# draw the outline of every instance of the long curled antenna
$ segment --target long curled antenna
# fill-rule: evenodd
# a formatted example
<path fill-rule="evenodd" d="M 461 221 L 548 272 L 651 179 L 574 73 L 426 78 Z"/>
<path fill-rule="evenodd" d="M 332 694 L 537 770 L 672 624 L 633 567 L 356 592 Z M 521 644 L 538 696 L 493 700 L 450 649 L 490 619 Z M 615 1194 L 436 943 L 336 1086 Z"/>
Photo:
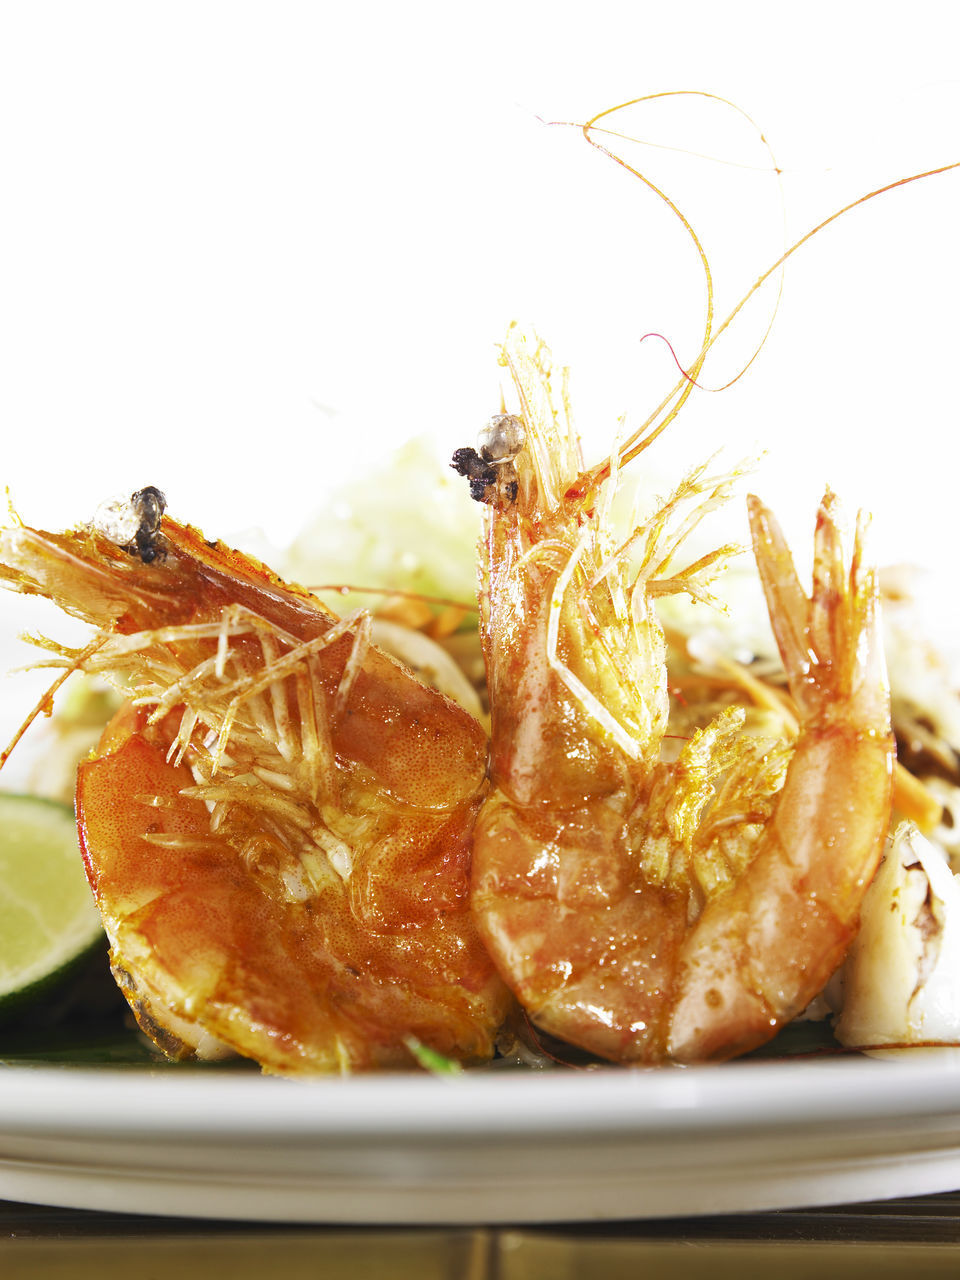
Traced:
<path fill-rule="evenodd" d="M 960 168 L 960 160 L 898 178 L 868 192 L 842 206 L 816 224 L 794 242 L 756 279 L 722 321 L 714 323 L 714 294 L 712 273 L 701 243 L 688 220 L 670 198 L 644 174 L 599 140 L 597 134 L 633 141 L 640 141 L 600 125 L 601 121 L 629 108 L 656 99 L 687 94 L 714 100 L 732 108 L 757 127 L 750 117 L 734 104 L 717 95 L 691 90 L 651 94 L 609 107 L 579 126 L 586 141 L 640 181 L 659 197 L 678 218 L 692 242 L 700 260 L 705 282 L 706 306 L 701 346 L 690 366 L 681 370 L 682 376 L 644 420 L 618 448 L 618 466 L 623 466 L 647 448 L 675 418 L 694 389 L 708 353 L 750 300 L 776 272 L 781 272 L 789 258 L 832 223 L 861 205 L 904 186 Z M 608 457 L 580 477 L 566 496 L 579 499 L 610 477 L 612 460 Z M 776 305 L 763 337 L 750 358 L 723 389 L 737 381 L 756 359 L 768 336 L 776 314 Z M 769 146 L 761 133 L 761 138 L 773 160 Z M 779 175 L 780 171 L 774 160 L 774 170 Z"/>

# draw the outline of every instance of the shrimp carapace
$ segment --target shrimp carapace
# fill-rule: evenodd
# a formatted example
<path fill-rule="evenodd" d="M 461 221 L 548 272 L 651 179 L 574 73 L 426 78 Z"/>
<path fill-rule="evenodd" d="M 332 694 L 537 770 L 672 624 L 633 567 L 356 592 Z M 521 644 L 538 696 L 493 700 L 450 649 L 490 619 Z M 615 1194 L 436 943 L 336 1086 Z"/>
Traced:
<path fill-rule="evenodd" d="M 813 593 L 806 598 L 772 514 L 752 499 L 753 547 L 801 725 L 794 745 L 745 735 L 741 710 L 730 707 L 693 735 L 672 758 L 663 749 L 669 707 L 664 638 L 653 604 L 657 595 L 684 590 L 703 598 L 705 579 L 731 548 L 722 548 L 679 570 L 671 563 L 685 534 L 729 493 L 731 476 L 710 479 L 700 467 L 625 540 L 615 541 L 609 516 L 617 464 L 606 486 L 583 468 L 577 436 L 553 405 L 548 356 L 511 334 L 503 353 L 517 390 L 526 443 L 511 459 L 510 486 L 487 487 L 480 599 L 491 708 L 491 789 L 480 810 L 473 847 L 472 898 L 477 925 L 500 971 L 537 1027 L 608 1059 L 648 1063 L 732 1057 L 767 1040 L 823 987 L 856 930 L 859 905 L 877 865 L 889 818 L 893 745 L 877 619 L 875 575 L 863 566 L 860 531 L 848 567 L 830 494 L 819 509 Z"/>
<path fill-rule="evenodd" d="M 262 565 L 164 516 L 152 489 L 137 511 L 137 529 L 120 543 L 89 527 L 57 536 L 18 526 L 0 531 L 0 578 L 21 591 L 42 594 L 99 628 L 97 638 L 82 652 L 53 647 L 53 663 L 100 673 L 122 684 L 130 699 L 79 772 L 76 808 L 85 863 L 110 938 L 114 971 L 145 1030 L 173 1056 L 222 1045 L 256 1059 L 270 1072 L 297 1073 L 409 1065 L 412 1041 L 464 1062 L 487 1059 L 510 1001 L 472 922 L 467 893 L 473 823 L 485 788 L 486 735 L 475 719 L 370 644 L 367 614 L 339 620 L 305 590 L 285 584 Z"/>

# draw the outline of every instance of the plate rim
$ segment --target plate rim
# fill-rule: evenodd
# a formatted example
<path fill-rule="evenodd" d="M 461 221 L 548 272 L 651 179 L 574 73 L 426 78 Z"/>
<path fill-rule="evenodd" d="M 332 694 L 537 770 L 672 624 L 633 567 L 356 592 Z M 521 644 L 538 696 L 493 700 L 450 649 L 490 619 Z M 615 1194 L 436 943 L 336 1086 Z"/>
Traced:
<path fill-rule="evenodd" d="M 795 1129 L 870 1121 L 899 1125 L 939 1118 L 960 1122 L 960 1065 L 955 1060 L 875 1061 L 865 1057 L 795 1061 L 762 1061 L 682 1068 L 466 1072 L 452 1077 L 401 1074 L 287 1079 L 190 1068 L 133 1070 L 94 1066 L 12 1066 L 0 1068 L 0 1134 L 137 1134 L 166 1139 L 221 1135 L 255 1140 L 288 1136 L 309 1139 L 376 1135 L 381 1138 L 494 1140 L 519 1134 L 544 1138 L 557 1133 L 694 1137 L 728 1130 Z"/>

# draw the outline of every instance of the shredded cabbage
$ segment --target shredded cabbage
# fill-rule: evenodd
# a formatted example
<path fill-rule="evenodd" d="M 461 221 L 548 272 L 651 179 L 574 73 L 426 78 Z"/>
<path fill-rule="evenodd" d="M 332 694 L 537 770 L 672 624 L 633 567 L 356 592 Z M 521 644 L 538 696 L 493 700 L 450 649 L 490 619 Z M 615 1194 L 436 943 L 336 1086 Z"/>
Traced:
<path fill-rule="evenodd" d="M 372 470 L 363 481 L 355 481 L 335 492 L 321 514 L 296 538 L 285 557 L 285 570 L 288 577 L 309 587 L 337 584 L 411 592 L 473 604 L 476 594 L 476 546 L 480 528 L 479 509 L 471 499 L 463 482 L 441 466 L 432 443 L 417 438 L 401 449 L 385 467 Z M 375 608 L 377 602 L 367 594 L 339 592 L 329 602 L 340 615 L 356 608 Z"/>

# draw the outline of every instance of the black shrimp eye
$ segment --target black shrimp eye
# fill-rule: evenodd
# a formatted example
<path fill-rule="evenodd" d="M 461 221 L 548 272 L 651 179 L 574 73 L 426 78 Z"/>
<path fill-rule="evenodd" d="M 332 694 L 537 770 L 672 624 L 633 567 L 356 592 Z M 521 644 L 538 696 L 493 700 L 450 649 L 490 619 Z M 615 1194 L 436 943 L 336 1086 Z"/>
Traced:
<path fill-rule="evenodd" d="M 143 564 L 151 564 L 158 556 L 158 551 L 150 536 L 138 532 L 135 539 L 135 548 Z"/>
<path fill-rule="evenodd" d="M 492 478 L 490 474 L 491 469 L 489 464 L 474 449 L 467 447 L 460 447 L 454 453 L 450 465 L 455 471 L 471 480 L 477 480 L 481 479 L 488 481 Z"/>
<path fill-rule="evenodd" d="M 131 497 L 131 505 L 139 518 L 141 533 L 152 534 L 158 531 L 166 505 L 165 495 L 157 488 L 153 486 L 148 486 L 143 489 L 135 492 Z"/>
<path fill-rule="evenodd" d="M 519 454 L 525 444 L 525 432 L 522 420 L 513 415 L 505 414 L 493 415 L 479 433 L 477 441 L 477 450 L 482 458 L 491 463 L 498 464 L 512 460 Z"/>
<path fill-rule="evenodd" d="M 515 471 L 509 458 L 504 458 L 496 462 L 488 460 L 473 448 L 463 447 L 455 451 L 450 464 L 455 471 L 469 479 L 470 496 L 476 501 L 500 507 L 504 499 L 510 504 L 516 501 L 519 488 Z"/>

